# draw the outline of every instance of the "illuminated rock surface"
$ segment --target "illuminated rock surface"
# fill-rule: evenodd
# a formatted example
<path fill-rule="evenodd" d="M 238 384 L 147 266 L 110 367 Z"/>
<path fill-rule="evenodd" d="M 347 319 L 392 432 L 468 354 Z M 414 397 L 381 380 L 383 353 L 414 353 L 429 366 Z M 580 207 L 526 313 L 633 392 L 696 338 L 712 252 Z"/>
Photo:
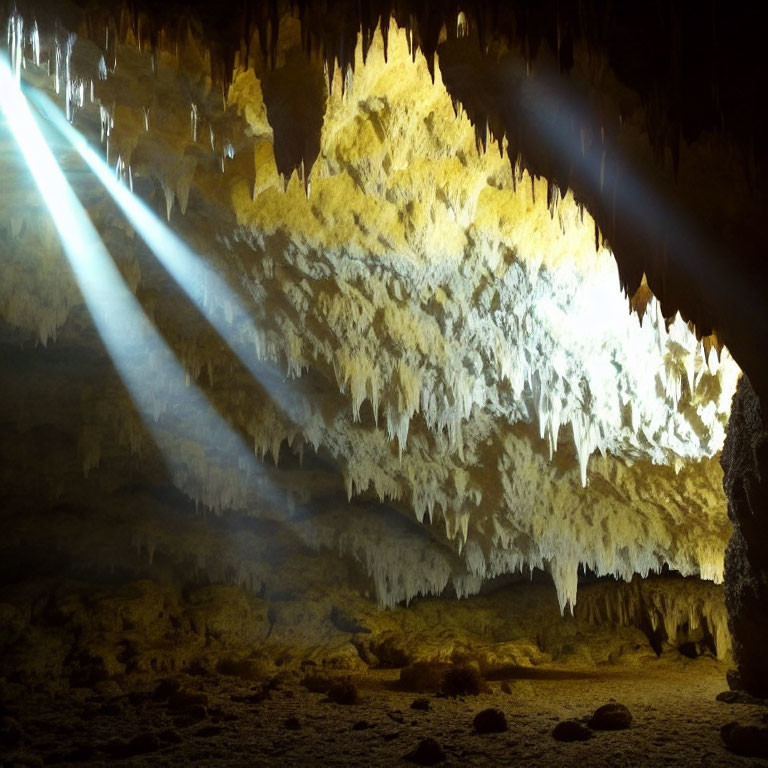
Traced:
<path fill-rule="evenodd" d="M 224 314 L 231 333 L 266 367 L 288 376 L 264 397 L 236 368 L 216 335 L 191 314 L 183 299 L 157 301 L 169 284 L 118 212 L 100 198 L 89 208 L 129 285 L 178 355 L 190 383 L 200 385 L 225 417 L 253 442 L 258 456 L 312 452 L 335 466 L 350 503 L 319 503 L 310 474 L 267 491 L 264 471 L 251 472 L 229 437 L 203 442 L 159 359 L 141 359 L 146 339 L 125 340 L 124 354 L 151 392 L 154 433 L 176 487 L 216 512 L 230 507 L 259 517 L 287 503 L 299 534 L 311 545 L 329 547 L 362 560 L 383 606 L 453 587 L 459 596 L 475 593 L 484 579 L 537 566 L 551 571 L 562 610 L 576 601 L 578 566 L 627 578 L 666 567 L 720 582 L 728 529 L 718 461 L 738 370 L 727 353 L 702 344 L 678 315 L 669 325 L 652 297 L 631 314 L 611 252 L 594 246 L 594 223 L 569 195 L 562 199 L 499 155 L 493 143 L 478 151 L 473 125 L 454 109 L 437 67 L 433 84 L 422 56 L 411 57 L 404 31 L 390 27 L 386 62 L 380 33 L 370 41 L 365 64 L 359 47 L 354 75 L 342 86 L 338 70 L 324 112 L 316 160 L 304 178 L 280 179 L 276 163 L 280 141 L 299 140 L 305 119 L 277 126 L 267 92 L 291 90 L 297 29 L 285 18 L 276 71 L 261 82 L 251 70 L 236 70 L 224 112 L 205 73 L 206 57 L 190 36 L 174 56 L 160 49 L 151 83 L 153 56 L 128 39 L 107 69 L 92 43 L 79 39 L 69 46 L 71 86 L 60 76 L 59 90 L 93 92 L 95 101 L 71 99 L 75 124 L 86 130 L 97 120 L 109 159 L 138 192 L 165 200 L 165 212 L 183 236 L 232 287 L 249 319 L 233 311 L 233 299 L 200 285 L 206 307 Z M 44 213 L 30 208 L 22 195 L 19 213 L 9 212 L 10 257 L 3 262 L 4 320 L 44 342 L 67 332 L 77 293 Z M 137 454 L 148 438 L 112 387 L 87 398 L 75 436 L 85 475 L 97 470 L 105 446 L 126 443 Z M 403 545 L 407 523 L 392 522 L 411 513 L 430 534 Z M 151 553 L 161 544 L 150 530 L 131 533 Z M 377 513 L 373 500 L 398 507 L 400 515 Z M 230 564 L 248 583 L 248 562 Z"/>

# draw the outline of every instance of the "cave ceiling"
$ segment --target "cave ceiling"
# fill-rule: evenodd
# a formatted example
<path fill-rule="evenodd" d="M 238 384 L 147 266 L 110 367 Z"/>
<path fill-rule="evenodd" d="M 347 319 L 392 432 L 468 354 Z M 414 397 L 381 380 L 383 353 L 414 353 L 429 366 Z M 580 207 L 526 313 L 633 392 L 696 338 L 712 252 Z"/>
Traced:
<path fill-rule="evenodd" d="M 364 567 L 383 606 L 452 586 L 459 596 L 477 592 L 484 580 L 525 569 L 548 568 L 562 609 L 576 601 L 578 566 L 626 578 L 665 567 L 720 581 L 729 528 L 719 460 L 740 365 L 762 389 L 760 279 L 755 243 L 764 202 L 759 134 L 764 118 L 752 100 L 766 73 L 748 66 L 756 51 L 747 44 L 731 59 L 733 16 L 712 28 L 677 5 L 657 22 L 597 3 L 491 5 L 442 3 L 415 12 L 404 4 L 240 5 L 235 11 L 109 6 L 20 5 L 9 17 L 8 46 L 44 139 L 93 225 L 93 253 L 72 254 L 48 198 L 36 187 L 13 131 L 13 100 L 6 98 L 0 149 L 2 371 L 6 508 L 58 501 L 121 504 L 131 483 L 171 484 L 205 510 L 280 521 L 307 544 L 348 554 Z M 117 204 L 76 146 L 85 136 L 128 196 L 145 201 L 146 209 Z M 183 546 L 173 531 L 138 513 L 129 538 L 140 547 Z M 45 93 L 69 119 L 69 133 L 31 93 Z M 230 553 L 245 583 L 259 552 Z"/>

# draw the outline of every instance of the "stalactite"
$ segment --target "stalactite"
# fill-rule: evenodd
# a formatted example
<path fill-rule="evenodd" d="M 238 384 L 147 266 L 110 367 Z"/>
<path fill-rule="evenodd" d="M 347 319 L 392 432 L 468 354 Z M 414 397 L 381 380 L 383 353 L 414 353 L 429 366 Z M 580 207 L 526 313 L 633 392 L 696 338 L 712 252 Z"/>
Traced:
<path fill-rule="evenodd" d="M 214 120 L 214 97 L 194 92 L 177 115 L 161 90 L 166 64 L 161 55 L 150 131 L 149 106 L 122 102 L 109 73 L 90 111 L 121 172 L 160 189 L 168 221 L 177 201 L 183 214 L 197 186 L 208 194 L 192 198 L 195 206 L 230 209 L 236 257 L 218 241 L 212 263 L 247 292 L 257 336 L 249 339 L 258 362 L 274 364 L 299 382 L 310 368 L 325 384 L 326 407 L 288 413 L 260 402 L 236 405 L 256 453 L 277 463 L 282 445 L 301 441 L 326 452 L 339 466 L 349 499 L 366 494 L 407 506 L 418 522 L 439 525 L 443 544 L 420 564 L 393 545 L 374 549 L 361 532 L 334 542 L 359 557 L 376 582 L 379 599 L 386 606 L 453 585 L 459 595 L 479 589 L 479 580 L 526 567 L 547 567 L 555 580 L 562 610 L 575 604 L 579 563 L 625 578 L 669 564 L 681 571 L 722 578 L 723 509 L 714 459 L 723 443 L 730 399 L 739 371 L 725 348 L 719 358 L 678 315 L 668 324 L 651 293 L 628 309 L 613 256 L 601 243 L 601 231 L 559 178 L 543 179 L 527 171 L 515 137 L 507 146 L 508 161 L 487 150 L 488 137 L 503 143 L 491 116 L 456 116 L 451 99 L 418 51 L 419 40 L 388 24 L 363 44 L 322 48 L 330 80 L 338 65 L 345 91 L 328 95 L 318 60 L 301 52 L 292 63 L 278 66 L 280 38 L 276 4 L 254 23 L 271 71 L 235 73 L 216 139 L 210 123 L 211 151 L 197 137 L 201 120 Z M 41 248 L 37 245 L 25 259 L 14 250 L 3 263 L 3 317 L 49 339 L 77 299 L 48 264 L 29 278 L 29 262 Z M 258 493 L 258 482 L 243 483 L 239 459 L 229 466 L 168 435 L 168 447 L 180 457 L 169 469 L 177 486 L 213 510 L 246 507 Z M 226 380 L 230 368 L 196 349 L 197 338 L 176 341 L 191 385 L 206 368 L 209 380 Z M 156 422 L 179 417 L 161 376 L 149 375 Z M 675 500 L 663 516 L 639 491 L 640 480 L 675 498 L 693 495 L 689 511 Z M 184 78 L 182 39 L 160 37 L 154 51 L 179 47 L 173 78 Z M 51 91 L 62 77 L 69 85 L 67 43 L 55 43 L 61 71 L 51 77 Z M 108 43 L 122 68 L 128 20 L 121 20 L 121 41 Z M 11 237 L 29 238 L 24 221 L 13 217 Z M 210 75 L 205 56 L 197 55 L 194 76 Z M 385 78 L 397 98 L 384 100 L 378 90 Z M 153 54 L 132 50 L 148 72 Z M 94 469 L 98 451 L 88 449 L 83 466 Z M 420 18 L 410 34 L 428 34 Z M 211 181 L 210 167 L 218 165 L 223 176 Z M 686 528 L 686 513 L 701 521 Z M 230 326 L 243 322 L 228 312 Z"/>

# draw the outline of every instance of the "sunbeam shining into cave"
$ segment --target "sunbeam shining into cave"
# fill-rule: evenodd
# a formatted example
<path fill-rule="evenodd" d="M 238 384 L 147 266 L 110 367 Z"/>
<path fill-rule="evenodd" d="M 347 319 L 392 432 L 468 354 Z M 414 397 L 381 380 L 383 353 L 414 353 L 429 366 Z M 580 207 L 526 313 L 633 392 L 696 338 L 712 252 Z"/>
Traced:
<path fill-rule="evenodd" d="M 205 260 L 195 253 L 116 177 L 115 173 L 71 125 L 48 97 L 38 92 L 31 92 L 30 98 L 71 144 L 108 191 L 117 205 L 157 258 L 255 379 L 265 390 L 280 409 L 293 423 L 304 424 L 309 418 L 309 406 L 287 382 L 275 366 L 267 362 L 264 336 L 254 324 L 238 296 Z"/>
<path fill-rule="evenodd" d="M 216 411 L 196 386 L 186 386 L 186 375 L 169 346 L 153 326 L 128 288 L 83 207 L 72 190 L 39 129 L 6 61 L 0 62 L 0 108 L 58 231 L 63 247 L 100 336 L 133 401 L 164 455 L 172 473 L 179 462 L 174 443 L 165 430 L 160 417 L 168 406 L 175 416 L 183 415 L 191 424 L 190 436 L 202 441 L 211 458 L 226 456 L 229 463 L 233 460 L 246 477 L 262 474 L 260 466 L 241 438 Z M 231 488 L 200 488 L 199 498 L 209 506 L 220 510 L 235 501 Z M 262 476 L 258 480 L 260 493 L 267 499 L 270 495 L 269 482 Z"/>

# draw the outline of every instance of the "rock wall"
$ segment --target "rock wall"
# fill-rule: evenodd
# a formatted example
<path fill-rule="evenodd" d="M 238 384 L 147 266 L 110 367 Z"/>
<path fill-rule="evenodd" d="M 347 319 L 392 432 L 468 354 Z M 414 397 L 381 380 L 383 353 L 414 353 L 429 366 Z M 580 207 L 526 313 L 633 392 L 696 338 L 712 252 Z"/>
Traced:
<path fill-rule="evenodd" d="M 768 535 L 766 525 L 766 483 L 768 479 L 768 438 L 760 402 L 747 377 L 741 377 L 735 397 L 726 442 L 721 461 L 724 469 L 724 487 L 728 500 L 728 512 L 733 525 L 733 533 L 726 550 L 725 567 L 725 597 L 729 615 L 729 625 L 733 638 L 733 649 L 738 671 L 729 678 L 733 687 L 742 688 L 754 695 L 764 697 L 768 695 L 768 664 L 765 653 L 765 639 L 768 627 Z"/>
<path fill-rule="evenodd" d="M 422 598 L 409 607 L 384 612 L 345 585 L 322 579 L 320 569 L 314 572 L 312 585 L 296 592 L 299 582 L 288 583 L 286 592 L 259 596 L 238 586 L 189 584 L 181 588 L 146 578 L 110 584 L 71 580 L 35 580 L 0 589 L 0 616 L 4 626 L 0 639 L 0 696 L 5 685 L 48 691 L 94 686 L 109 681 L 128 688 L 164 675 L 221 673 L 260 682 L 280 673 L 298 677 L 309 669 L 332 675 L 378 668 L 401 668 L 413 664 L 473 664 L 490 679 L 509 669 L 589 669 L 606 664 L 633 665 L 652 662 L 662 650 L 668 658 L 679 658 L 689 640 L 678 632 L 685 624 L 670 618 L 663 648 L 653 649 L 649 635 L 638 627 L 617 625 L 594 616 L 562 617 L 552 599 L 552 586 L 537 578 L 534 584 L 521 582 L 457 603 Z M 706 601 L 707 586 L 697 581 L 666 580 L 656 587 L 672 597 L 678 591 Z M 711 649 L 701 646 L 699 655 L 713 656 Z M 610 585 L 604 585 L 599 597 L 611 594 Z"/>

